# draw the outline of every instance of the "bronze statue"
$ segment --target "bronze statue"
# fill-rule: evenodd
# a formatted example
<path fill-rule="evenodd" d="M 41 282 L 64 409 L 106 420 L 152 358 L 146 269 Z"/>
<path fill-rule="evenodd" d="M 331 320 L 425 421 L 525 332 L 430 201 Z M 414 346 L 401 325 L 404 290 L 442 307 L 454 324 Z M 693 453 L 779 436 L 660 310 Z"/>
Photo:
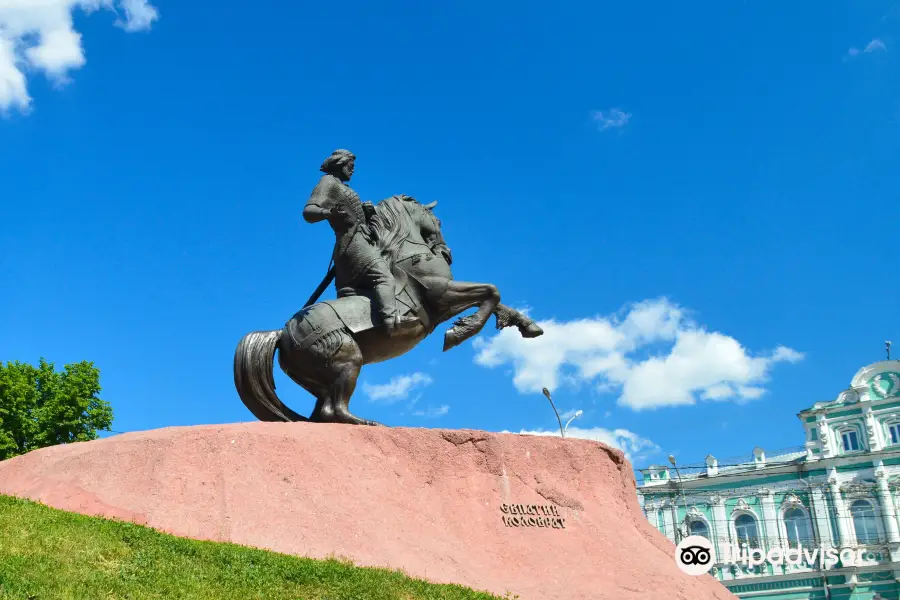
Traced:
<path fill-rule="evenodd" d="M 441 224 L 433 212 L 436 201 L 426 206 L 406 195 L 393 196 L 376 205 L 365 203 L 346 185 L 353 173 L 355 156 L 346 150 L 338 150 L 321 165 L 324 174 L 304 209 L 304 218 L 310 223 L 328 219 L 337 236 L 333 257 L 334 265 L 304 308 L 294 315 L 281 330 L 250 332 L 239 341 L 234 360 L 234 377 L 238 395 L 253 414 L 262 421 L 304 421 L 378 425 L 349 413 L 349 404 L 362 366 L 400 356 L 410 350 L 443 323 L 474 307 L 478 311 L 458 319 L 444 335 L 444 352 L 479 333 L 493 313 L 498 329 L 515 325 L 523 337 L 532 338 L 544 334 L 538 325 L 521 313 L 501 304 L 498 288 L 488 283 L 469 283 L 453 280 L 451 271 L 452 255 L 441 234 Z M 274 353 L 277 349 L 280 368 L 295 382 L 317 398 L 309 419 L 284 406 L 276 394 L 273 376 Z M 315 302 L 334 278 L 339 298 L 321 302 Z"/>

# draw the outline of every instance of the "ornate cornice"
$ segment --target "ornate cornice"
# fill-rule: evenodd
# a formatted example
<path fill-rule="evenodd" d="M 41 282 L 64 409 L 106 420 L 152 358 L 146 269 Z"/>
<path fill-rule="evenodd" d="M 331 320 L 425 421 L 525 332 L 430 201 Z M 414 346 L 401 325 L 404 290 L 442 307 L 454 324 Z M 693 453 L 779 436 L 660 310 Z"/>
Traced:
<path fill-rule="evenodd" d="M 874 481 L 866 481 L 854 480 L 840 486 L 840 491 L 845 495 L 849 497 L 870 497 L 876 485 Z"/>

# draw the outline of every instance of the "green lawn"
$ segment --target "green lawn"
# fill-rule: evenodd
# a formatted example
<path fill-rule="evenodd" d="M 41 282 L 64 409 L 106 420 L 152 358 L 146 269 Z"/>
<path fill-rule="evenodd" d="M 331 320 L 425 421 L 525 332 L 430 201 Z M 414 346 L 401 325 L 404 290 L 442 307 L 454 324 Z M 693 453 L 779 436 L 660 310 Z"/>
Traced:
<path fill-rule="evenodd" d="M 145 527 L 59 511 L 34 503 L 0 495 L 0 598 L 30 600 L 81 599 L 87 600 L 118 599 L 218 599 L 389 600 L 492 600 L 498 597 L 456 586 L 430 584 L 389 570 L 356 567 L 340 560 L 310 560 L 229 544 L 193 541 L 164 534 Z"/>

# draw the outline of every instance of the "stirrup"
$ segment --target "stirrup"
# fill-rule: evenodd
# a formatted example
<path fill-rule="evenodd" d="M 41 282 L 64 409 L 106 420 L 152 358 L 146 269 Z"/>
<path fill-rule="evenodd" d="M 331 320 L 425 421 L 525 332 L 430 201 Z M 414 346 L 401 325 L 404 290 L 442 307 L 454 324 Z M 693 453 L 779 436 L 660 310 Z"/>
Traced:
<path fill-rule="evenodd" d="M 394 325 L 395 329 L 402 330 L 410 329 L 421 324 L 420 318 L 415 317 L 406 317 L 394 321 Z"/>
<path fill-rule="evenodd" d="M 421 324 L 421 320 L 417 317 L 411 316 L 405 317 L 388 317 L 385 321 L 385 326 L 391 336 L 392 335 L 413 329 L 417 326 Z"/>

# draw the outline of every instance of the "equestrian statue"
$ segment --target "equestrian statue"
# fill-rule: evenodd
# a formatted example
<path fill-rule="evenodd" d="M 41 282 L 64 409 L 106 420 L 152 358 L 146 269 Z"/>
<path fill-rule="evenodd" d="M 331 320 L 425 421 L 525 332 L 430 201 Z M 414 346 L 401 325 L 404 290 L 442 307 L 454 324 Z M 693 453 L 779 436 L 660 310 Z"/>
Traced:
<path fill-rule="evenodd" d="M 240 340 L 234 356 L 234 380 L 240 399 L 257 418 L 263 421 L 298 421 L 374 425 L 379 423 L 354 416 L 348 409 L 362 365 L 390 360 L 407 352 L 433 332 L 437 326 L 475 307 L 475 313 L 457 319 L 444 335 L 443 351 L 453 348 L 480 332 L 493 313 L 498 330 L 514 325 L 525 339 L 543 335 L 542 329 L 529 317 L 500 303 L 499 290 L 492 284 L 455 281 L 451 273 L 452 253 L 442 237 L 440 220 L 433 213 L 436 201 L 425 206 L 410 196 L 397 195 L 377 203 L 364 202 L 348 184 L 354 171 L 356 157 L 348 150 L 336 150 L 319 168 L 324 173 L 302 212 L 307 223 L 328 222 L 337 236 L 328 273 L 304 307 L 279 330 L 251 332 Z M 280 367 L 292 380 L 316 397 L 316 405 L 308 419 L 290 409 L 276 396 L 273 372 L 276 349 Z M 319 297 L 334 281 L 338 299 L 318 302 Z"/>

